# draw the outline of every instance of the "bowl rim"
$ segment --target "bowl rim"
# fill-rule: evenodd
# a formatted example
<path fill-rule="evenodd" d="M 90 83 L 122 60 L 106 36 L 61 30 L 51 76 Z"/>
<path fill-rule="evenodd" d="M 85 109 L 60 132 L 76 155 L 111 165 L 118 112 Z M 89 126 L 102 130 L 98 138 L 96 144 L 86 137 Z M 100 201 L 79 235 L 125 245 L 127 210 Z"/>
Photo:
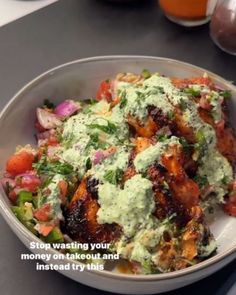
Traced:
<path fill-rule="evenodd" d="M 0 124 L 1 126 L 1 121 L 14 102 L 22 95 L 31 88 L 32 88 L 48 77 L 52 75 L 56 72 L 75 64 L 79 64 L 102 61 L 123 60 L 148 60 L 163 61 L 170 64 L 174 64 L 177 66 L 184 66 L 208 74 L 213 78 L 218 80 L 228 88 L 236 93 L 236 87 L 231 82 L 212 72 L 201 67 L 196 66 L 189 63 L 174 59 L 162 57 L 139 55 L 107 55 L 103 56 L 99 56 L 83 58 L 71 61 L 52 68 L 37 76 L 19 90 L 8 102 L 3 108 L 0 113 Z M 182 276 L 189 275 L 214 265 L 218 263 L 236 252 L 236 244 L 225 251 L 187 268 L 167 273 L 158 274 L 142 275 L 127 274 L 117 273 L 106 270 L 89 270 L 85 269 L 85 272 L 94 273 L 100 276 L 104 276 L 112 279 L 134 281 L 159 281 L 177 278 Z M 16 217 L 12 212 L 3 197 L 7 198 L 7 197 L 1 185 L 0 187 L 0 212 L 3 217 L 12 230 L 15 232 L 18 237 L 22 234 L 28 241 L 43 244 L 45 243 L 37 237 L 26 228 Z M 69 259 L 64 259 L 65 262 L 81 264 L 80 262 Z M 52 254 L 58 253 L 55 249 L 49 248 L 48 252 Z"/>

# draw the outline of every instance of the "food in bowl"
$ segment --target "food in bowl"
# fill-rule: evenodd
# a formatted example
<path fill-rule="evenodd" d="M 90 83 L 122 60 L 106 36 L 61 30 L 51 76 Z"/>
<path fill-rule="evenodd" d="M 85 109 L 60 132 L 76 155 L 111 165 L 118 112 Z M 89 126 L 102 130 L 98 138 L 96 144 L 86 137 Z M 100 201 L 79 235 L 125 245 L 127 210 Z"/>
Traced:
<path fill-rule="evenodd" d="M 219 88 L 208 76 L 182 79 L 165 77 L 145 70 L 140 74 L 122 73 L 109 80 L 102 81 L 95 100 L 80 101 L 66 100 L 55 107 L 51 102 L 45 101 L 44 105 L 36 109 L 37 149 L 30 146 L 17 147 L 15 154 L 8 159 L 5 174 L 2 182 L 13 205 L 12 210 L 20 221 L 30 230 L 44 241 L 50 243 L 68 243 L 75 241 L 82 243 L 111 243 L 110 250 L 129 262 L 131 270 L 135 273 L 149 274 L 179 270 L 202 261 L 216 252 L 217 245 L 209 228 L 206 216 L 207 212 L 214 214 L 214 206 L 219 206 L 231 215 L 236 216 L 236 189 L 233 170 L 235 164 L 236 140 L 228 121 L 227 102 L 230 97 L 230 92 Z"/>

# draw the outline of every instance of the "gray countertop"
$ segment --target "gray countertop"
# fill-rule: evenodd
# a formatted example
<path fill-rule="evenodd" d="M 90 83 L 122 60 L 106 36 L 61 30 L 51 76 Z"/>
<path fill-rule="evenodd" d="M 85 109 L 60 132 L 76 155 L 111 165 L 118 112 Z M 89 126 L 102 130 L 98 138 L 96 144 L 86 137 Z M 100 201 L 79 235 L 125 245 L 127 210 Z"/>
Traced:
<path fill-rule="evenodd" d="M 164 18 L 157 6 L 156 1 L 148 0 L 140 1 L 140 4 L 123 6 L 100 0 L 62 0 L 32 14 L 0 28 L 0 109 L 6 103 L 17 90 L 34 77 L 50 68 L 68 61 L 84 57 L 102 55 L 127 54 L 148 55 L 169 57 L 192 63 L 219 74 L 232 81 L 236 81 L 236 57 L 229 56 L 216 48 L 210 39 L 207 25 L 193 30 L 185 29 L 171 23 Z M 105 294 L 105 293 L 79 284 L 55 272 L 40 272 L 35 270 L 35 262 L 22 262 L 19 254 L 28 252 L 0 216 L 0 294 L 7 295 L 22 294 L 26 295 L 75 294 Z M 181 295 L 189 294 L 194 295 L 203 292 L 208 295 L 215 294 L 221 295 L 226 294 L 235 281 L 236 262 L 234 262 L 212 276 L 186 288 L 168 293 L 170 295 L 176 294 Z"/>

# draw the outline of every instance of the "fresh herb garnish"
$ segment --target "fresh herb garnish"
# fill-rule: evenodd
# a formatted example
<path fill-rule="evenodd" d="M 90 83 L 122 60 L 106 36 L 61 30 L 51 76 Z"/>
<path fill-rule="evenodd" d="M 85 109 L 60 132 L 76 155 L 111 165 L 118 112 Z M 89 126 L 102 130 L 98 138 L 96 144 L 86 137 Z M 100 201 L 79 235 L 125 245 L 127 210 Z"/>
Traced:
<path fill-rule="evenodd" d="M 142 74 L 141 74 L 144 79 L 147 79 L 151 77 L 151 74 L 149 70 L 145 69 L 143 69 Z"/>
<path fill-rule="evenodd" d="M 157 136 L 157 141 L 159 142 L 163 142 L 167 140 L 168 139 L 168 135 L 164 134 L 161 134 Z"/>
<path fill-rule="evenodd" d="M 90 139 L 87 144 L 86 147 L 87 150 L 88 148 L 93 147 L 95 149 L 99 149 L 99 148 L 103 149 L 107 148 L 107 144 L 106 143 L 101 141 L 99 138 L 99 134 L 97 133 L 94 133 L 90 134 Z"/>
<path fill-rule="evenodd" d="M 187 104 L 186 100 L 185 100 L 182 98 L 181 97 L 179 104 L 180 109 L 183 111 L 187 109 Z"/>
<path fill-rule="evenodd" d="M 72 133 L 67 133 L 66 135 L 62 136 L 62 140 L 63 146 L 66 146 L 64 147 L 69 148 L 72 144 L 75 138 L 75 135 Z"/>
<path fill-rule="evenodd" d="M 87 114 L 93 113 L 92 112 L 90 107 L 92 106 L 88 105 L 87 105 L 83 108 L 82 113 L 86 115 Z"/>
<path fill-rule="evenodd" d="M 225 91 L 222 91 L 219 93 L 220 95 L 221 96 L 225 99 L 229 99 L 233 96 L 232 95 L 231 91 L 227 90 L 223 90 Z"/>
<path fill-rule="evenodd" d="M 190 88 L 186 88 L 183 90 L 185 94 L 186 93 L 188 95 L 195 97 L 199 97 L 201 93 L 200 94 L 200 90 L 197 90 L 191 87 Z"/>
<path fill-rule="evenodd" d="M 137 96 L 137 101 L 139 105 L 141 102 L 141 101 L 145 100 L 146 96 L 146 94 L 140 91 L 135 91 L 135 92 Z"/>
<path fill-rule="evenodd" d="M 221 180 L 222 184 L 227 185 L 229 182 L 229 178 L 225 175 Z"/>
<path fill-rule="evenodd" d="M 115 170 L 109 170 L 105 173 L 104 178 L 107 181 L 112 184 L 117 185 L 118 182 L 121 181 L 124 172 L 120 169 L 119 168 Z"/>
<path fill-rule="evenodd" d="M 120 108 L 123 109 L 127 104 L 127 99 L 124 95 L 121 99 L 120 104 Z"/>
<path fill-rule="evenodd" d="M 196 135 L 197 141 L 198 142 L 194 145 L 196 150 L 197 150 L 199 154 L 199 158 L 200 157 L 204 156 L 207 150 L 207 146 L 208 147 L 206 139 L 204 133 L 200 130 L 199 130 Z"/>
<path fill-rule="evenodd" d="M 167 116 L 169 120 L 173 120 L 175 118 L 175 114 L 174 111 L 169 111 L 167 114 Z"/>
<path fill-rule="evenodd" d="M 109 121 L 107 121 L 107 125 L 102 125 L 95 123 L 93 123 L 89 125 L 86 125 L 91 129 L 98 129 L 108 134 L 114 134 L 117 130 L 117 126 Z"/>
<path fill-rule="evenodd" d="M 41 175 L 47 175 L 49 176 L 59 174 L 64 175 L 68 175 L 73 173 L 73 166 L 68 163 L 62 163 L 58 161 L 48 162 L 45 156 L 43 156 L 40 160 L 39 162 L 33 164 L 33 168 L 35 168 L 36 169 L 38 174 Z"/>
<path fill-rule="evenodd" d="M 87 158 L 86 163 L 86 170 L 90 170 L 92 167 L 92 163 L 90 158 Z"/>

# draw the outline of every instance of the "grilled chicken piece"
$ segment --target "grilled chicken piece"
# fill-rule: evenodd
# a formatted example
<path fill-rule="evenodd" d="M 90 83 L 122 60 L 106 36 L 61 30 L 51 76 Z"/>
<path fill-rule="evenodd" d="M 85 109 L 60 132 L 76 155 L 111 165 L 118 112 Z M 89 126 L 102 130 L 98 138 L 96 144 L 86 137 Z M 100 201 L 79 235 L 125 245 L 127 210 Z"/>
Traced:
<path fill-rule="evenodd" d="M 154 106 L 149 106 L 148 108 L 148 112 L 150 116 L 156 124 L 158 126 L 158 130 L 159 129 L 170 124 L 171 122 L 167 115 L 164 114 L 162 110 Z"/>
<path fill-rule="evenodd" d="M 130 126 L 133 127 L 138 136 L 149 138 L 150 138 L 156 134 L 156 133 L 160 128 L 154 121 L 151 116 L 148 116 L 147 120 L 144 125 L 141 124 L 138 120 L 138 119 L 130 115 L 128 115 L 127 121 Z"/>
<path fill-rule="evenodd" d="M 167 152 L 162 156 L 161 161 L 164 167 L 167 169 L 168 173 L 167 182 L 170 187 L 171 191 L 176 199 L 186 208 L 189 209 L 194 206 L 198 204 L 199 198 L 200 193 L 198 185 L 193 180 L 189 178 L 185 171 L 183 167 L 183 160 L 184 158 L 182 153 L 182 149 L 178 146 L 171 146 Z"/>
<path fill-rule="evenodd" d="M 156 205 L 154 214 L 157 218 L 161 220 L 166 218 L 171 215 L 176 214 L 175 220 L 177 225 L 180 227 L 185 226 L 191 218 L 188 211 L 179 201 L 172 192 L 166 185 L 168 177 L 168 173 L 167 169 L 163 166 L 159 164 L 154 164 L 148 169 L 147 173 L 149 177 L 153 184 L 153 189 L 155 201 Z"/>
<path fill-rule="evenodd" d="M 184 122 L 183 116 L 180 110 L 176 108 L 175 111 L 175 115 L 173 123 L 170 127 L 171 130 L 173 134 L 179 137 L 183 137 L 190 143 L 196 143 L 196 138 L 195 133 L 192 127 L 188 126 L 185 121 Z"/>
<path fill-rule="evenodd" d="M 118 225 L 100 224 L 97 221 L 97 212 L 99 208 L 99 205 L 97 201 L 87 189 L 87 183 L 88 179 L 83 179 L 80 184 L 69 205 L 65 213 L 65 225 L 66 231 L 70 237 L 77 241 L 84 243 L 108 243 L 114 240 L 119 237 L 120 233 L 120 229 Z"/>

